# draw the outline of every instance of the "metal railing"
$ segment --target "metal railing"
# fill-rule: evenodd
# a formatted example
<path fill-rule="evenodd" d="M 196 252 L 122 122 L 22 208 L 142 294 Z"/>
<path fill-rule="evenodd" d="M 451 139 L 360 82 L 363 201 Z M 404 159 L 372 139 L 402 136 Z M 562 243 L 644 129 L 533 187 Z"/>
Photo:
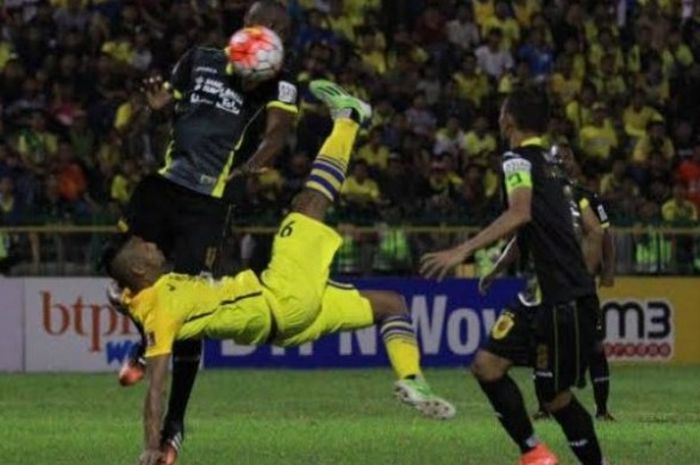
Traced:
<path fill-rule="evenodd" d="M 0 274 L 19 276 L 88 276 L 101 274 L 97 266 L 104 244 L 118 231 L 113 226 L 46 225 L 40 226 L 0 227 Z M 426 252 L 451 246 L 477 232 L 480 228 L 471 226 L 397 226 L 381 225 L 369 227 L 341 224 L 336 227 L 345 240 L 333 264 L 335 273 L 356 276 L 389 275 L 415 275 L 419 257 Z M 617 256 L 616 269 L 620 275 L 700 275 L 700 227 L 673 227 L 637 226 L 614 229 Z M 269 257 L 269 250 L 276 227 L 234 227 L 222 246 L 218 268 L 219 272 L 231 273 L 244 267 L 262 269 Z M 466 265 L 459 270 L 461 276 L 474 276 L 498 254 L 499 247 L 495 246 L 476 255 L 474 263 Z"/>

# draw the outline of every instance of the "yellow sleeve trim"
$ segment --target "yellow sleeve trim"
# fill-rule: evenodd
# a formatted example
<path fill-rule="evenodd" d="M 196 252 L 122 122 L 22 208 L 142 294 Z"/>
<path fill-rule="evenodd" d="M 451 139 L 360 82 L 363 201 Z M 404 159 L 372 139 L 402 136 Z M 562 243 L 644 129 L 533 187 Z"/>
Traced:
<path fill-rule="evenodd" d="M 601 223 L 601 228 L 604 229 L 609 229 L 611 225 L 610 222 L 609 222 L 605 221 L 607 222 Z"/>
<path fill-rule="evenodd" d="M 272 108 L 277 108 L 294 114 L 298 114 L 299 112 L 298 108 L 297 106 L 292 104 L 288 104 L 278 101 L 270 101 L 266 106 L 267 109 Z"/>

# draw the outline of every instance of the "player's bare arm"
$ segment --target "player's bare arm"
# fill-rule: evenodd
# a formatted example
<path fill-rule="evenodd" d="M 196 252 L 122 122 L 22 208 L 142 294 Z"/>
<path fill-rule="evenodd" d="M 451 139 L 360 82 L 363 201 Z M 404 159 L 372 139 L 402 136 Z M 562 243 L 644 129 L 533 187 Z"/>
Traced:
<path fill-rule="evenodd" d="M 422 258 L 420 272 L 424 277 L 442 279 L 452 269 L 463 262 L 477 251 L 497 241 L 514 233 L 522 226 L 531 220 L 531 210 L 532 188 L 523 186 L 513 189 L 509 195 L 509 208 L 487 227 L 471 239 L 453 248 L 438 252 L 425 254 Z"/>
<path fill-rule="evenodd" d="M 517 237 L 513 237 L 506 246 L 492 269 L 479 280 L 479 290 L 480 294 L 485 295 L 495 280 L 497 278 L 503 274 L 520 256 L 520 251 L 517 242 Z"/>
<path fill-rule="evenodd" d="M 590 206 L 589 204 L 581 210 L 583 237 L 582 247 L 587 268 L 590 273 L 595 275 L 600 267 L 602 256 L 602 247 L 604 230 L 600 222 Z"/>
<path fill-rule="evenodd" d="M 170 354 L 149 357 L 147 365 L 147 376 L 149 380 L 149 385 L 144 405 L 144 450 L 139 459 L 139 465 L 157 465 L 162 455 L 160 449 L 161 427 L 163 408 L 163 403 L 165 396 L 165 388 L 168 375 L 168 370 Z"/>
<path fill-rule="evenodd" d="M 230 180 L 236 177 L 251 173 L 255 173 L 267 167 L 273 162 L 276 155 L 282 151 L 293 128 L 296 116 L 296 113 L 280 108 L 270 107 L 267 111 L 266 129 L 262 141 L 255 152 L 247 163 L 238 169 L 234 170 L 228 178 Z"/>
<path fill-rule="evenodd" d="M 614 286 L 615 278 L 615 267 L 616 255 L 614 235 L 610 228 L 606 228 L 603 233 L 602 246 L 602 266 L 600 280 L 600 287 L 610 287 Z"/>

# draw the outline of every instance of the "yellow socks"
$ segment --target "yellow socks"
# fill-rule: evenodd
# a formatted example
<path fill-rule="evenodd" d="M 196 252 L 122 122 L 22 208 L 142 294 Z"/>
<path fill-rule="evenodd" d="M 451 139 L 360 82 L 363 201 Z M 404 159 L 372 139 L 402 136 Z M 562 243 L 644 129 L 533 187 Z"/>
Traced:
<path fill-rule="evenodd" d="M 380 331 L 382 335 L 388 356 L 398 378 L 403 379 L 409 377 L 421 376 L 420 363 L 420 354 L 410 315 L 402 315 L 388 318 L 383 321 L 380 326 Z"/>
<path fill-rule="evenodd" d="M 345 180 L 346 172 L 359 126 L 356 122 L 348 118 L 340 118 L 335 120 L 333 130 L 327 138 L 313 164 L 309 178 L 306 183 L 306 187 L 318 191 L 331 201 L 335 200 Z"/>

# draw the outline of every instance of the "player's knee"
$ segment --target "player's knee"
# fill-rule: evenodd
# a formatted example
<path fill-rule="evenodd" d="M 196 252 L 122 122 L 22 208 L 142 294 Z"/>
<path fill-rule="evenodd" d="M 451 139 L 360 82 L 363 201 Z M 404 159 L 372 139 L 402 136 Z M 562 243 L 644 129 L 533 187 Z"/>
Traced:
<path fill-rule="evenodd" d="M 551 413 L 555 413 L 561 410 L 569 405 L 573 397 L 571 390 L 567 390 L 558 393 L 549 401 L 545 401 L 543 404 L 546 410 Z"/>
<path fill-rule="evenodd" d="M 491 353 L 479 350 L 476 355 L 470 369 L 475 378 L 480 382 L 485 383 L 495 382 L 502 378 L 507 373 L 509 366 L 507 361 Z"/>
<path fill-rule="evenodd" d="M 362 292 L 362 296 L 368 299 L 371 306 L 375 321 L 380 322 L 391 317 L 408 315 L 408 309 L 404 297 L 399 293 L 388 291 L 369 291 L 367 292 Z"/>

